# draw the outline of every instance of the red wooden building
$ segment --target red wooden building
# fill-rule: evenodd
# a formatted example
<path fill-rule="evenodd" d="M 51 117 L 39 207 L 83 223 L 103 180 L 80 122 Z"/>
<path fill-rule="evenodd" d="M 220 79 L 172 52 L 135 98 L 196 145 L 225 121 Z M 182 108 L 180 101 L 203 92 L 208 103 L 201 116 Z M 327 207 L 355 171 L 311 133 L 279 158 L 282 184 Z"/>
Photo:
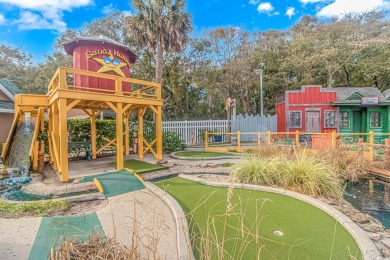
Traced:
<path fill-rule="evenodd" d="M 329 89 L 313 85 L 315 86 L 302 86 L 302 90 L 296 90 L 286 91 L 284 96 L 279 97 L 277 101 L 276 110 L 278 118 L 278 132 L 295 132 L 295 131 L 316 133 L 323 132 L 331 132 L 337 130 L 336 118 L 337 112 L 337 108 L 330 103 L 337 101 L 336 91 L 330 87 Z"/>

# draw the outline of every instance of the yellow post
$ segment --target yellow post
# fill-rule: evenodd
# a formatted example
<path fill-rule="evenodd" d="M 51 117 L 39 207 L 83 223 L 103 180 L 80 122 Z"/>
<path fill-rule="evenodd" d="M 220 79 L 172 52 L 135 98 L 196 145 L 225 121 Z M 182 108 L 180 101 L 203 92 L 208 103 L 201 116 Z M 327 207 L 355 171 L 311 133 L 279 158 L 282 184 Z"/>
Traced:
<path fill-rule="evenodd" d="M 333 131 L 331 135 L 331 139 L 332 137 L 331 142 L 332 147 L 336 147 L 336 138 L 337 136 L 335 131 Z"/>
<path fill-rule="evenodd" d="M 61 67 L 59 69 L 59 89 L 67 89 L 66 74 L 66 69 Z"/>
<path fill-rule="evenodd" d="M 205 131 L 205 141 L 204 139 L 205 145 L 205 151 L 208 151 L 208 131 Z"/>
<path fill-rule="evenodd" d="M 35 141 L 33 147 L 33 170 L 36 171 L 37 171 L 38 167 L 38 153 L 39 145 L 39 141 Z"/>
<path fill-rule="evenodd" d="M 374 145 L 373 147 L 374 143 L 374 133 L 375 132 L 371 131 L 369 133 L 369 145 L 370 143 L 369 150 L 369 157 L 370 161 L 374 161 Z"/>
<path fill-rule="evenodd" d="M 123 146 L 123 116 L 122 103 L 117 103 L 116 120 L 116 147 L 117 153 L 116 151 L 117 163 L 117 170 L 121 170 L 124 169 L 124 165 Z"/>
<path fill-rule="evenodd" d="M 130 147 L 129 138 L 130 138 L 129 135 L 129 113 L 126 113 L 125 118 L 124 116 L 125 132 L 125 155 L 129 155 L 129 145 Z"/>
<path fill-rule="evenodd" d="M 267 142 L 270 146 L 271 142 L 271 132 L 269 131 L 267 131 Z"/>
<path fill-rule="evenodd" d="M 95 109 L 91 109 L 91 115 L 90 119 L 91 129 L 91 149 L 92 159 L 96 159 L 97 158 L 96 149 L 96 111 Z"/>
<path fill-rule="evenodd" d="M 44 115 L 44 108 L 40 108 L 42 109 L 42 113 L 40 115 L 40 119 L 39 117 L 40 123 L 40 131 L 43 132 L 44 132 L 45 128 Z M 45 151 L 45 146 L 43 140 L 39 149 L 39 150 L 43 152 Z"/>
<path fill-rule="evenodd" d="M 123 95 L 122 86 L 122 81 L 120 77 L 117 77 L 115 81 L 116 87 L 116 95 Z"/>
<path fill-rule="evenodd" d="M 162 144 L 163 146 L 162 139 L 162 106 L 157 106 L 156 123 L 156 136 L 157 142 L 156 149 L 158 160 L 162 160 L 163 158 L 163 151 Z"/>
<path fill-rule="evenodd" d="M 60 98 L 58 102 L 59 132 L 59 161 L 60 167 L 61 181 L 64 182 L 68 181 L 68 140 L 67 117 L 67 100 L 63 98 Z"/>
<path fill-rule="evenodd" d="M 237 134 L 237 148 L 238 152 L 241 152 L 240 135 L 240 131 L 238 131 Z"/>
<path fill-rule="evenodd" d="M 139 159 L 143 159 L 143 131 L 144 133 L 143 126 L 143 109 L 139 109 L 137 110 L 138 118 L 138 157 Z"/>
<path fill-rule="evenodd" d="M 299 131 L 296 131 L 295 136 L 295 142 L 297 147 L 299 147 Z"/>

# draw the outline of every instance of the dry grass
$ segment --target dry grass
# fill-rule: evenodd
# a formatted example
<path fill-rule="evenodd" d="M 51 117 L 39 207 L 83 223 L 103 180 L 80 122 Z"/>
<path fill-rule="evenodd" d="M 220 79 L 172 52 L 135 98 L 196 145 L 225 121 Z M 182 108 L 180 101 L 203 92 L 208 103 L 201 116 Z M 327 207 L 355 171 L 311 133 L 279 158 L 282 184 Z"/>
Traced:
<path fill-rule="evenodd" d="M 162 234 L 169 228 L 165 222 L 163 212 L 156 211 L 144 203 L 134 199 L 134 205 L 133 216 L 131 217 L 132 227 L 131 238 L 128 247 L 118 242 L 116 238 L 117 235 L 116 226 L 114 222 L 114 212 L 111 211 L 112 222 L 114 229 L 112 238 L 107 238 L 98 233 L 93 235 L 86 241 L 81 241 L 75 237 L 67 239 L 64 243 L 60 242 L 53 246 L 49 256 L 49 260 L 69 260 L 73 259 L 94 260 L 99 259 L 122 260 L 155 259 L 161 259 L 161 248 L 158 249 Z M 140 215 L 142 211 L 146 211 L 153 216 L 149 217 L 155 225 L 148 225 L 149 222 L 144 219 Z M 176 244 L 176 241 L 171 242 Z"/>
<path fill-rule="evenodd" d="M 58 260 L 81 259 L 87 260 L 92 259 L 105 259 L 122 260 L 141 259 L 140 253 L 135 250 L 130 250 L 116 241 L 115 239 L 108 239 L 104 238 L 99 234 L 95 234 L 86 242 L 80 242 L 75 239 L 71 239 L 65 242 L 59 249 L 55 250 L 51 250 L 51 254 L 49 256 L 49 260 Z"/>
<path fill-rule="evenodd" d="M 343 148 L 337 147 L 333 148 L 329 146 L 328 148 L 319 150 L 316 154 L 317 157 L 333 165 L 334 168 L 337 172 L 340 178 L 346 181 L 357 181 L 360 179 L 367 177 L 367 171 L 365 170 L 371 163 L 363 156 L 358 154 L 358 152 L 354 153 L 347 152 Z"/>

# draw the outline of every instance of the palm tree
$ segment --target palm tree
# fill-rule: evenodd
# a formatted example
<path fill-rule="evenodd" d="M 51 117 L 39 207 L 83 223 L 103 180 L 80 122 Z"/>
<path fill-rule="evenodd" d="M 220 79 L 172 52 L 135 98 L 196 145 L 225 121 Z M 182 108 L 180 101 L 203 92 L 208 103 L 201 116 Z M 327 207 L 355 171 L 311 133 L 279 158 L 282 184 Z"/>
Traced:
<path fill-rule="evenodd" d="M 185 0 L 132 0 L 134 9 L 138 11 L 135 15 L 129 16 L 127 19 L 127 33 L 132 35 L 133 38 L 137 41 L 140 46 L 148 46 L 151 50 L 156 51 L 156 67 L 155 82 L 160 83 L 162 82 L 162 74 L 163 52 L 172 50 L 179 53 L 184 48 L 188 41 L 188 33 L 192 30 L 191 19 L 191 15 L 184 11 L 185 4 Z"/>

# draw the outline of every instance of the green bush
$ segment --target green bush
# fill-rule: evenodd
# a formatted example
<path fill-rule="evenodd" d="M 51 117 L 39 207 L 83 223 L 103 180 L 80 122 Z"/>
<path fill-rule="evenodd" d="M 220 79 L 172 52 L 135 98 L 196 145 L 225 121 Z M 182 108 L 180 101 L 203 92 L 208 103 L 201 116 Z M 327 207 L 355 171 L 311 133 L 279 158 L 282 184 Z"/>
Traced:
<path fill-rule="evenodd" d="M 86 141 L 91 140 L 91 134 L 90 119 L 68 119 L 68 138 L 69 142 Z M 111 140 L 115 138 L 116 132 L 116 120 L 96 120 L 96 140 L 98 148 L 106 144 L 103 137 L 107 138 Z M 182 150 L 186 147 L 178 133 L 164 132 L 163 135 L 163 152 L 170 152 Z M 156 137 L 154 122 L 144 121 L 144 137 L 148 143 L 151 143 Z M 44 141 L 46 151 L 48 151 L 48 138 L 47 133 L 48 125 L 48 121 L 45 121 L 45 127 L 46 131 L 39 133 L 38 138 L 39 141 Z M 129 140 L 130 146 L 133 146 L 133 133 L 138 131 L 138 124 L 134 122 L 130 122 L 129 127 Z"/>
<path fill-rule="evenodd" d="M 257 157 L 257 156 L 242 158 L 234 168 L 231 175 L 239 179 L 244 183 L 271 186 L 275 186 L 300 192 L 313 196 L 321 196 L 338 198 L 342 195 L 343 187 L 343 183 L 336 170 L 332 165 L 320 160 L 314 156 L 309 156 L 304 153 L 300 154 L 296 153 L 295 156 L 289 158 L 283 155 L 272 157 Z"/>

